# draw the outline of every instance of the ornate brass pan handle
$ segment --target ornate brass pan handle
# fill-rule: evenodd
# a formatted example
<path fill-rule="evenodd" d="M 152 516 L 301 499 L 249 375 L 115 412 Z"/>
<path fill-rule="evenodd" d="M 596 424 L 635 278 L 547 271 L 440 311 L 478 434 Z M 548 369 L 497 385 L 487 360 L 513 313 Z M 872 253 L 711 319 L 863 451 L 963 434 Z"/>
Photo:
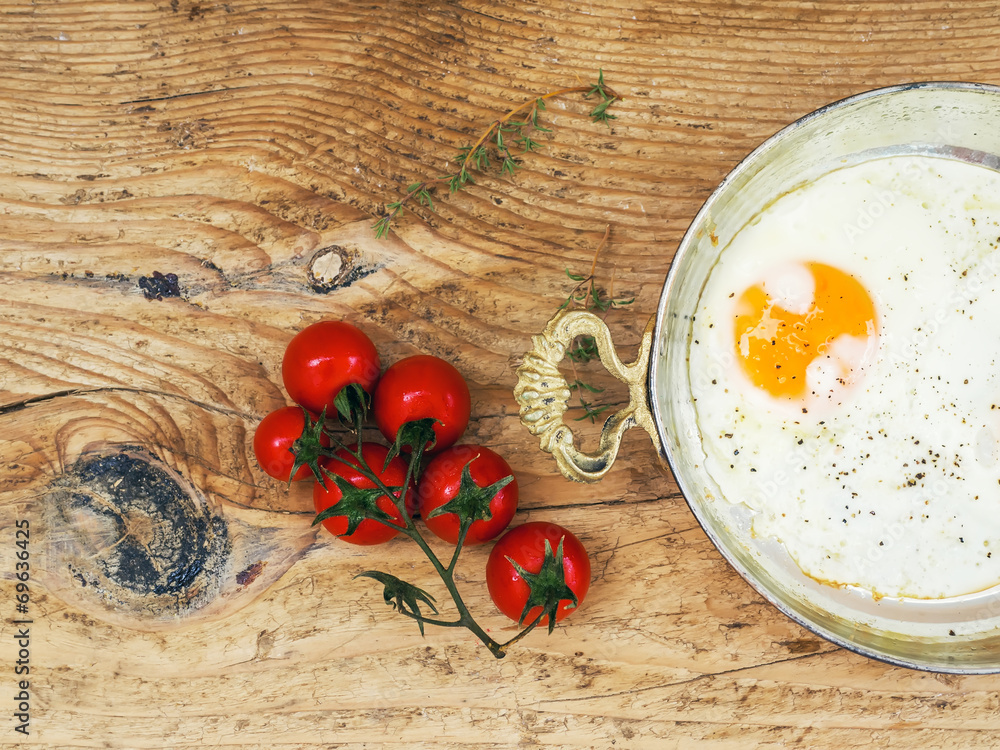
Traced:
<path fill-rule="evenodd" d="M 520 406 L 520 419 L 532 434 L 540 437 L 542 450 L 552 453 L 562 474 L 572 480 L 590 483 L 599 481 L 611 467 L 618 453 L 622 437 L 627 430 L 638 425 L 649 433 L 658 452 L 661 446 L 648 403 L 648 374 L 654 322 L 652 318 L 644 331 L 636 361 L 626 365 L 617 356 L 607 325 L 594 314 L 580 310 L 566 310 L 551 319 L 542 333 L 532 337 L 533 346 L 517 370 L 518 380 L 513 393 Z M 592 336 L 596 343 L 601 362 L 608 371 L 629 387 L 629 404 L 608 418 L 601 433 L 598 449 L 593 454 L 576 449 L 573 431 L 563 421 L 571 394 L 569 384 L 557 368 L 573 340 L 580 335 Z"/>

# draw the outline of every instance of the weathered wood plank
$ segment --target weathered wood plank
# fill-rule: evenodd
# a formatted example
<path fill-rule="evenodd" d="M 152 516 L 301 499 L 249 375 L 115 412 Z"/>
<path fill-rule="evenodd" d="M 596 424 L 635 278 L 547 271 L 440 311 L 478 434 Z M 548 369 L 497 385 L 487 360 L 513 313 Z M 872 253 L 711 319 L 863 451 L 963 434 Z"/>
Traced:
<path fill-rule="evenodd" d="M 569 485 L 520 425 L 511 391 L 521 354 L 573 287 L 564 270 L 586 271 L 607 226 L 611 236 L 595 267 L 599 278 L 636 302 L 608 317 L 625 353 L 634 347 L 655 304 L 674 249 L 699 206 L 730 168 L 769 134 L 819 106 L 862 90 L 914 79 L 1000 80 L 994 3 L 745 3 L 714 0 L 591 4 L 571 2 L 215 3 L 158 0 L 124 3 L 5 3 L 0 26 L 0 571 L 6 696 L 16 694 L 15 521 L 31 522 L 30 735 L 22 738 L 8 721 L 0 743 L 61 747 L 609 748 L 759 747 L 992 748 L 1000 731 L 999 678 L 929 675 L 889 667 L 835 648 L 781 616 L 730 570 L 702 533 L 642 435 L 628 435 L 619 463 L 600 486 Z M 443 595 L 414 547 L 400 539 L 376 550 L 356 549 L 311 529 L 309 488 L 272 483 L 255 465 L 249 444 L 257 420 L 285 401 L 279 372 L 282 349 L 295 331 L 324 316 L 348 319 L 368 330 L 387 363 L 421 350 L 452 360 L 471 383 L 474 415 L 467 439 L 490 445 L 507 457 L 521 480 L 519 520 L 554 519 L 573 529 L 593 553 L 595 577 L 586 605 L 552 635 L 535 634 L 498 662 L 467 633 L 429 629 L 425 638 L 383 604 L 377 588 L 354 574 L 381 565 Z M 410 183 L 455 169 L 456 152 L 493 118 L 545 91 L 594 81 L 599 68 L 624 99 L 610 128 L 591 124 L 580 96 L 552 101 L 542 120 L 552 131 L 513 178 L 486 174 L 465 192 L 435 199 L 437 212 L 402 218 L 387 241 L 374 240 L 371 218 Z M 486 549 L 464 556 L 461 586 L 492 633 L 515 632 L 492 608 L 482 583 Z M 176 275 L 179 295 L 147 300 L 155 273 Z M 132 571 L 114 586 L 101 578 L 107 560 Z M 624 397 L 606 375 L 594 374 L 612 404 Z M 162 568 L 129 566 L 143 550 Z"/>

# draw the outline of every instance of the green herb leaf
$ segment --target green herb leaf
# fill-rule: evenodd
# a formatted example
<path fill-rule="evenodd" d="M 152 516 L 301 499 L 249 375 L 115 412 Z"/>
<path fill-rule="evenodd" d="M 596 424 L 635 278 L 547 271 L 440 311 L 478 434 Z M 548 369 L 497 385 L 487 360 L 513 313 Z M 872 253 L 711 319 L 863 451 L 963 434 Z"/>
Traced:
<path fill-rule="evenodd" d="M 616 115 L 608 114 L 607 109 L 614 100 L 612 99 L 605 99 L 590 112 L 590 117 L 596 121 L 610 125 L 609 120 L 617 119 Z"/>
<path fill-rule="evenodd" d="M 504 157 L 501 167 L 501 172 L 507 174 L 513 175 L 517 167 L 516 163 L 513 158 L 508 157 Z"/>
<path fill-rule="evenodd" d="M 612 302 L 604 297 L 604 291 L 595 285 L 591 285 L 590 290 L 590 300 L 589 302 L 591 309 L 595 309 L 601 312 L 606 312 L 611 306 Z"/>
<path fill-rule="evenodd" d="M 554 629 L 557 611 L 561 602 L 569 600 L 574 608 L 579 603 L 576 595 L 565 582 L 565 572 L 563 562 L 563 539 L 561 539 L 554 555 L 550 543 L 546 538 L 543 561 L 540 570 L 536 573 L 530 573 L 510 557 L 506 558 L 518 574 L 529 585 L 529 594 L 527 602 L 520 616 L 519 625 L 523 625 L 526 618 L 535 607 L 542 607 L 542 616 L 548 616 L 548 630 L 550 634 Z"/>
<path fill-rule="evenodd" d="M 421 634 L 424 635 L 424 625 L 419 605 L 420 601 L 428 606 L 432 612 L 437 613 L 434 597 L 425 591 L 392 575 L 378 571 L 365 571 L 356 575 L 355 578 L 362 577 L 367 577 L 377 581 L 384 586 L 383 595 L 385 603 L 389 605 L 395 610 L 409 614 L 417 621 Z"/>
<path fill-rule="evenodd" d="M 566 355 L 575 362 L 582 363 L 588 362 L 596 358 L 599 354 L 595 339 L 591 336 L 580 336 L 575 341 L 575 345 L 567 350 Z"/>
<path fill-rule="evenodd" d="M 569 385 L 570 390 L 586 390 L 592 393 L 601 393 L 605 389 L 596 387 L 577 379 Z"/>
<path fill-rule="evenodd" d="M 420 204 L 429 207 L 433 212 L 434 207 L 430 192 L 425 189 L 421 189 L 417 194 L 417 199 Z"/>
<path fill-rule="evenodd" d="M 597 417 L 609 408 L 609 405 L 606 405 L 595 407 L 581 397 L 579 402 L 586 412 L 582 416 L 577 418 L 573 421 L 582 421 L 585 419 L 589 419 L 593 424 L 595 422 Z"/>
<path fill-rule="evenodd" d="M 387 235 L 392 221 L 398 213 L 402 210 L 403 200 L 387 204 L 386 203 L 385 208 L 386 213 L 382 216 L 372 225 L 376 238 L 381 239 Z"/>
<path fill-rule="evenodd" d="M 585 98 L 596 94 L 601 96 L 605 99 L 608 99 L 605 89 L 605 85 L 603 77 L 603 70 L 599 68 L 598 82 L 585 94 Z"/>
<path fill-rule="evenodd" d="M 389 215 L 384 215 L 371 225 L 377 239 L 382 239 L 388 234 L 392 217 Z"/>
<path fill-rule="evenodd" d="M 484 146 L 480 146 L 473 155 L 472 161 L 476 164 L 477 169 L 484 172 L 489 166 L 489 155 L 487 150 Z"/>

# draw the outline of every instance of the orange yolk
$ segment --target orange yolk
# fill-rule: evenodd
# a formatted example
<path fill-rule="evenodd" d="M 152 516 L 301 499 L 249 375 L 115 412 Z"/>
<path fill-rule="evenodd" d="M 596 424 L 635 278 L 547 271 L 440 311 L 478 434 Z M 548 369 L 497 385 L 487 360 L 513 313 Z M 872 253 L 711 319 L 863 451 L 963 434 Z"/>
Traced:
<path fill-rule="evenodd" d="M 799 397 L 806 394 L 806 370 L 816 358 L 824 356 L 831 343 L 842 335 L 866 338 L 875 332 L 875 315 L 874 304 L 864 287 L 851 276 L 829 265 L 811 262 L 803 264 L 813 278 L 815 289 L 810 308 L 803 314 L 790 312 L 779 306 L 760 284 L 747 288 L 737 301 L 735 335 L 736 352 L 746 373 L 754 384 L 777 397 Z M 842 375 L 849 375 L 850 367 Z"/>

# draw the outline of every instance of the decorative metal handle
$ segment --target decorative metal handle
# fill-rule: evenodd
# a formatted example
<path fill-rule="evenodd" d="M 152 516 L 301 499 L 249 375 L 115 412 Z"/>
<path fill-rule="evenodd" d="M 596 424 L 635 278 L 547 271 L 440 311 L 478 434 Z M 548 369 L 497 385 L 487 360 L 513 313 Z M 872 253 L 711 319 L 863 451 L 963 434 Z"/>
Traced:
<path fill-rule="evenodd" d="M 532 337 L 533 348 L 525 355 L 522 365 L 517 369 L 518 381 L 513 393 L 520 406 L 520 420 L 532 434 L 540 437 L 542 450 L 552 453 L 562 474 L 572 480 L 590 483 L 599 481 L 610 469 L 616 457 L 625 431 L 638 424 L 649 433 L 658 452 L 660 443 L 648 403 L 647 380 L 654 321 L 650 320 L 641 340 L 638 358 L 634 363 L 625 366 L 617 356 L 608 327 L 594 314 L 580 310 L 560 311 L 547 325 L 542 334 Z M 572 390 L 558 368 L 573 340 L 580 335 L 592 336 L 596 344 L 601 362 L 609 372 L 629 387 L 629 405 L 608 418 L 601 433 L 598 450 L 591 454 L 575 448 L 573 432 L 563 421 Z"/>

